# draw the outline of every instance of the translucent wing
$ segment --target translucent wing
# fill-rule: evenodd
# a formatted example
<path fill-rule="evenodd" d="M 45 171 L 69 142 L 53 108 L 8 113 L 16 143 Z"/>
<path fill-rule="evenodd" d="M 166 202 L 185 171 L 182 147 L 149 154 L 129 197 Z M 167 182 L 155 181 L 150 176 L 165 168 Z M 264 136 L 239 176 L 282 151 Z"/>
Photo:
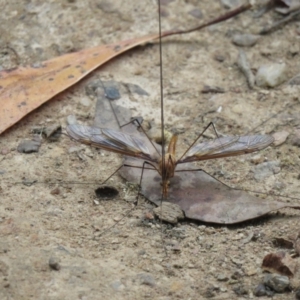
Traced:
<path fill-rule="evenodd" d="M 153 157 L 142 139 L 132 135 L 126 134 L 116 130 L 108 129 L 104 129 L 95 127 L 79 125 L 70 125 L 65 129 L 70 137 L 82 143 L 94 146 L 94 147 L 99 148 L 129 156 L 140 158 L 149 161 L 156 162 L 159 160 L 155 157 Z"/>
<path fill-rule="evenodd" d="M 228 137 L 221 138 L 206 142 L 197 144 L 190 149 L 177 163 L 185 163 L 195 161 L 205 160 L 226 157 L 239 155 L 253 152 L 261 150 L 265 148 L 274 142 L 274 138 L 272 136 L 264 135 L 254 135 L 252 136 Z"/>

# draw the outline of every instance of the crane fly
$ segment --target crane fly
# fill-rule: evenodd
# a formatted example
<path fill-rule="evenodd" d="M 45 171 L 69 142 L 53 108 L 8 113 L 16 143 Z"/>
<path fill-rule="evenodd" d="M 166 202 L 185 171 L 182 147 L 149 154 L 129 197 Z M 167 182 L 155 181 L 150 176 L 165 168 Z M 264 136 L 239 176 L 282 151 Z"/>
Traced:
<path fill-rule="evenodd" d="M 145 143 L 144 139 L 136 136 L 127 134 L 117 130 L 100 128 L 81 125 L 69 125 L 66 129 L 69 136 L 73 139 L 85 144 L 89 145 L 109 151 L 144 160 L 148 164 L 152 166 L 158 172 L 162 179 L 162 193 L 163 199 L 167 199 L 168 195 L 169 181 L 174 175 L 177 165 L 192 162 L 240 155 L 255 152 L 265 148 L 274 142 L 274 137 L 267 135 L 231 136 L 218 138 L 206 142 L 198 143 L 195 142 L 179 159 L 176 159 L 176 146 L 178 135 L 173 135 L 170 140 L 167 150 L 164 155 L 153 155 L 149 148 Z"/>
<path fill-rule="evenodd" d="M 167 200 L 169 187 L 170 179 L 174 177 L 177 165 L 196 161 L 200 161 L 218 158 L 230 157 L 262 150 L 274 142 L 274 138 L 270 136 L 266 135 L 232 136 L 219 138 L 206 142 L 198 143 L 197 142 L 201 134 L 179 159 L 176 159 L 176 151 L 177 135 L 172 135 L 166 152 L 165 150 L 164 119 L 163 75 L 162 64 L 161 3 L 158 0 L 158 16 L 159 38 L 160 79 L 161 118 L 161 136 L 162 144 L 161 151 L 155 149 L 158 153 L 153 154 L 145 143 L 145 140 L 139 137 L 121 132 L 117 130 L 78 125 L 69 125 L 66 129 L 70 137 L 82 143 L 113 152 L 144 160 L 144 164 L 149 164 L 158 172 L 162 179 L 161 183 L 162 189 L 162 198 Z M 201 133 L 203 134 L 210 125 Z M 152 142 L 150 143 L 155 147 Z"/>

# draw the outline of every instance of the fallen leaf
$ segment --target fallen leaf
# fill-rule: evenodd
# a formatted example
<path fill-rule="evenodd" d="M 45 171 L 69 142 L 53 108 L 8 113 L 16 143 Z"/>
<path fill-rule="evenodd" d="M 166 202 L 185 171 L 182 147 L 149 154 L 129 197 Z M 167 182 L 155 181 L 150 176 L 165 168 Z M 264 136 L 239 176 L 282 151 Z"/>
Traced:
<path fill-rule="evenodd" d="M 0 134 L 35 109 L 53 97 L 79 81 L 88 74 L 114 57 L 128 50 L 157 38 L 157 33 L 143 37 L 129 40 L 109 45 L 104 45 L 61 56 L 30 67 L 22 67 L 15 69 L 0 71 L 0 113 L 1 117 L 0 122 Z"/>
<path fill-rule="evenodd" d="M 187 171 L 176 173 L 174 177 L 170 180 L 169 195 L 167 201 L 171 203 L 178 204 L 184 212 L 186 217 L 192 219 L 207 222 L 221 224 L 234 224 L 260 217 L 272 211 L 287 207 L 300 208 L 300 205 L 296 203 L 286 203 L 278 201 L 267 201 L 251 195 L 246 192 L 229 188 L 202 171 Z M 148 170 L 144 170 L 141 192 L 147 199 L 157 205 L 161 205 L 161 185 L 160 187 L 161 178 L 156 171 Z M 123 167 L 120 171 L 121 176 L 130 182 L 139 182 L 141 174 L 141 169 L 127 167 Z M 137 166 L 142 167 L 142 164 L 137 160 L 127 158 L 123 161 L 127 165 Z M 187 170 L 187 167 L 178 166 L 177 171 L 181 169 Z"/>
<path fill-rule="evenodd" d="M 233 224 L 256 218 L 264 215 L 272 211 L 287 207 L 300 208 L 299 203 L 286 203 L 274 200 L 268 201 L 251 195 L 244 191 L 232 189 L 221 183 L 202 171 L 186 171 L 175 173 L 175 177 L 170 180 L 169 195 L 167 202 L 179 205 L 184 212 L 186 217 L 192 219 L 207 222 L 222 224 Z M 119 129 L 118 125 L 112 112 L 109 100 L 105 98 L 105 93 L 101 89 L 97 89 L 97 100 L 94 125 L 102 128 Z M 161 189 L 161 178 L 157 171 L 146 169 L 145 168 L 141 185 L 141 193 L 150 201 L 157 205 L 161 205 L 162 192 Z M 139 183 L 143 161 L 137 159 L 125 157 L 124 164 L 132 166 L 136 166 L 139 168 L 128 167 L 124 167 L 119 171 L 122 177 L 130 182 Z M 154 148 L 146 137 L 138 131 L 135 125 L 131 124 L 122 127 L 122 131 L 139 137 L 139 139 L 143 139 L 143 143 L 150 149 Z M 113 101 L 112 103 L 120 124 L 126 124 L 131 117 L 130 110 L 116 105 Z M 176 171 L 187 170 L 187 166 L 178 165 Z M 161 146 L 157 145 L 158 149 Z"/>
<path fill-rule="evenodd" d="M 267 271 L 271 273 L 276 273 L 290 277 L 293 277 L 296 273 L 298 269 L 298 265 L 296 260 L 295 260 L 288 254 L 282 251 L 280 251 L 280 252 L 267 254 L 264 258 L 263 260 L 262 267 L 265 271 Z"/>
<path fill-rule="evenodd" d="M 294 242 L 292 240 L 283 238 L 275 237 L 274 240 L 274 244 L 279 247 L 289 249 L 293 249 L 294 245 Z"/>
<path fill-rule="evenodd" d="M 151 41 L 158 38 L 159 34 L 152 34 L 142 37 L 128 40 L 108 45 L 104 45 L 68 54 L 54 58 L 32 66 L 17 68 L 0 72 L 0 134 L 17 122 L 29 113 L 56 95 L 65 90 L 79 81 L 94 70 L 114 57 L 128 50 Z M 231 18 L 251 8 L 251 4 L 245 4 L 216 18 L 188 30 L 173 30 L 162 32 L 161 37 L 172 36 L 170 35 L 189 33 L 226 20 Z"/>

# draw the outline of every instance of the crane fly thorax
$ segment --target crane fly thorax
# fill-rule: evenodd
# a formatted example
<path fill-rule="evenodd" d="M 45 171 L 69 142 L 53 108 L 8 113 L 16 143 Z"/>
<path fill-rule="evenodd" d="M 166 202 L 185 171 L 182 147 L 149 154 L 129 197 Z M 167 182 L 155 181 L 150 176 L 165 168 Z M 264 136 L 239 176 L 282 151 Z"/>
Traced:
<path fill-rule="evenodd" d="M 162 177 L 163 182 L 166 181 L 171 178 L 174 177 L 175 168 L 177 163 L 175 155 L 176 149 L 177 136 L 172 136 L 166 153 L 161 159 L 159 163 L 159 170 L 160 174 Z"/>
<path fill-rule="evenodd" d="M 174 174 L 176 166 L 176 159 L 174 155 L 170 153 L 166 153 L 168 154 L 165 154 L 165 161 L 163 164 L 163 159 L 160 160 L 159 165 L 159 172 L 162 177 L 163 181 L 171 178 L 174 177 Z"/>
<path fill-rule="evenodd" d="M 169 183 L 169 179 L 173 177 L 174 177 L 175 170 L 177 163 L 177 161 L 175 155 L 176 148 L 177 136 L 173 136 L 171 139 L 170 144 L 169 142 L 167 153 L 161 159 L 159 162 L 159 172 L 162 178 L 163 197 L 167 198 Z"/>

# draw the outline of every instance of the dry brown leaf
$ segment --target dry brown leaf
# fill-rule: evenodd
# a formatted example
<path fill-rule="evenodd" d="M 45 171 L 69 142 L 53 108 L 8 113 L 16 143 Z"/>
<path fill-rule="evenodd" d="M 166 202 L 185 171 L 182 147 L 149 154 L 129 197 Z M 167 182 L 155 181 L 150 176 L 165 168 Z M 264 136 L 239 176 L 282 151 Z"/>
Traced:
<path fill-rule="evenodd" d="M 158 38 L 159 34 L 152 34 L 143 37 L 128 40 L 109 45 L 104 45 L 61 56 L 30 67 L 22 67 L 0 72 L 0 134 L 35 109 L 59 93 L 76 83 L 97 68 L 114 57 L 128 50 Z M 193 28 L 186 30 L 173 30 L 162 32 L 161 37 L 187 33 L 201 29 L 210 25 L 224 21 L 233 17 L 251 8 L 251 4 L 245 4 L 214 19 Z"/>
<path fill-rule="evenodd" d="M 41 63 L 41 64 L 29 67 L 23 67 L 0 72 L 0 134 L 32 111 L 40 106 L 54 96 L 76 83 L 88 74 L 114 57 L 128 50 L 157 38 L 158 34 L 154 34 L 143 37 L 128 40 L 109 45 L 104 45 L 61 56 Z"/>
<path fill-rule="evenodd" d="M 282 251 L 280 251 L 281 252 L 267 254 L 263 259 L 262 268 L 267 271 L 271 273 L 276 273 L 290 277 L 293 277 L 296 273 L 298 269 L 297 261 L 293 259 L 290 255 Z"/>
<path fill-rule="evenodd" d="M 222 224 L 233 224 L 260 217 L 272 211 L 287 207 L 300 208 L 299 204 L 291 202 L 287 203 L 275 200 L 269 201 L 253 196 L 244 191 L 232 189 L 218 181 L 204 172 L 200 171 L 186 172 L 176 172 L 174 177 L 170 181 L 168 202 L 179 205 L 184 212 L 186 217 L 192 219 L 207 222 Z M 157 205 L 161 205 L 161 176 L 154 170 L 144 169 L 143 178 L 141 185 L 141 193 L 150 201 Z M 104 128 L 119 129 L 118 125 L 111 110 L 111 107 L 103 92 L 98 91 L 98 99 L 96 107 L 95 122 L 99 128 Z M 137 166 L 140 168 L 124 167 L 119 171 L 122 177 L 130 182 L 139 183 L 141 178 L 141 169 L 143 165 L 143 161 L 127 157 L 124 162 L 126 165 Z M 126 124 L 131 117 L 130 110 L 112 103 L 120 124 Z M 137 131 L 135 125 L 131 124 L 126 126 L 122 127 L 122 131 L 136 136 L 143 140 L 148 149 L 153 149 L 155 155 L 154 147 L 150 144 L 148 139 Z M 177 171 L 188 169 L 188 165 L 186 166 L 178 165 Z"/>

